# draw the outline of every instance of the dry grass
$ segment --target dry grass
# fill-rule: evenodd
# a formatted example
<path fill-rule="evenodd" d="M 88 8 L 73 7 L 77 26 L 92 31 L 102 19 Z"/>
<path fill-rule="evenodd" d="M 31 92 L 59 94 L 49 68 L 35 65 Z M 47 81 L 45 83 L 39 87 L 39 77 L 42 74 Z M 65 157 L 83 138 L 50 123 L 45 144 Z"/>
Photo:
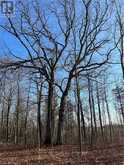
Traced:
<path fill-rule="evenodd" d="M 0 148 L 0 165 L 48 165 L 124 165 L 124 145 L 110 145 L 106 147 L 102 148 L 98 147 L 92 150 L 89 149 L 83 150 L 80 156 L 79 148 L 76 146 L 68 145 L 64 146 L 48 147 L 44 147 L 41 149 L 22 149 L 24 148 L 20 146 L 8 145 L 1 145 Z"/>

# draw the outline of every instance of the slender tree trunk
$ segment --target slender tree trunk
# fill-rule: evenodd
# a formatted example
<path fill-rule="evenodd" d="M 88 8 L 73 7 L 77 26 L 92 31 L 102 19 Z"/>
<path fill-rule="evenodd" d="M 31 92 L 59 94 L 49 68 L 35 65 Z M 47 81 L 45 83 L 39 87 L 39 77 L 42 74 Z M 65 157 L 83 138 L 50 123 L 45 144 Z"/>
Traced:
<path fill-rule="evenodd" d="M 29 84 L 29 89 L 28 94 L 26 106 L 26 112 L 24 126 L 25 131 L 24 138 L 25 142 L 24 142 L 26 146 L 27 142 L 27 123 L 29 111 L 29 104 L 30 90 L 30 86 Z"/>
<path fill-rule="evenodd" d="M 16 126 L 15 139 L 15 144 L 19 144 L 18 143 L 19 138 L 18 140 L 19 134 L 19 102 L 17 103 L 16 112 Z"/>
<path fill-rule="evenodd" d="M 38 91 L 38 102 L 37 113 L 38 125 L 38 129 L 39 131 L 38 130 L 39 140 L 39 146 L 41 149 L 42 141 L 42 129 L 41 116 L 41 103 L 42 89 L 42 82 L 40 85 L 40 89 Z"/>
<path fill-rule="evenodd" d="M 92 148 L 93 142 L 93 132 L 94 134 L 93 125 L 93 117 L 92 108 L 91 95 L 91 85 L 90 80 L 88 75 L 88 96 L 89 104 L 90 114 L 91 118 L 90 116 L 91 124 L 91 131 L 90 144 Z"/>
<path fill-rule="evenodd" d="M 1 140 L 2 140 L 4 133 L 4 115 L 5 103 L 4 99 L 5 95 L 5 88 L 6 82 L 4 78 L 3 86 L 3 90 L 2 88 L 3 92 L 2 104 L 1 117 L 1 135 L 0 136 Z"/>
<path fill-rule="evenodd" d="M 80 103 L 80 94 L 79 83 L 77 77 L 76 78 L 76 90 L 77 100 L 76 98 L 77 102 L 77 114 L 78 128 L 78 132 L 79 142 L 80 150 L 80 154 L 82 151 L 82 142 L 81 129 L 80 116 L 80 106 L 81 108 Z"/>
<path fill-rule="evenodd" d="M 27 124 L 28 112 L 27 113 L 28 110 L 26 108 L 26 113 L 24 126 L 25 131 L 24 138 L 24 142 L 26 146 L 27 144 Z"/>
<path fill-rule="evenodd" d="M 16 128 L 15 132 L 16 130 L 15 135 L 15 144 L 18 144 L 19 140 L 19 116 L 20 102 L 20 91 L 19 80 L 17 80 L 17 99 L 16 112 Z"/>
<path fill-rule="evenodd" d="M 86 130 L 85 121 L 84 114 L 82 106 L 82 103 L 81 106 L 81 119 L 83 128 L 82 133 L 83 131 L 83 139 L 85 143 L 87 137 L 86 134 Z"/>
<path fill-rule="evenodd" d="M 112 123 L 110 113 L 109 107 L 108 103 L 107 96 L 105 88 L 104 87 L 105 100 L 106 108 L 108 117 L 109 125 L 110 130 L 109 128 L 110 139 L 112 140 Z"/>
<path fill-rule="evenodd" d="M 9 100 L 8 103 L 7 111 L 7 115 L 6 128 L 6 142 L 8 142 L 9 128 L 9 117 L 11 105 L 11 100 Z"/>
<path fill-rule="evenodd" d="M 117 91 L 120 104 L 120 107 L 122 116 L 123 124 L 124 122 L 124 114 L 123 105 L 120 92 L 118 87 L 117 86 Z"/>
<path fill-rule="evenodd" d="M 3 131 L 4 119 L 4 100 L 3 103 L 1 114 L 1 137 L 0 135 L 1 139 L 2 141 L 3 135 Z"/>
<path fill-rule="evenodd" d="M 101 131 L 102 136 L 104 139 L 104 134 L 102 120 L 101 112 L 100 101 L 99 95 L 98 82 L 97 84 L 97 89 L 96 87 L 97 95 L 97 102 L 99 115 L 99 119 Z"/>
<path fill-rule="evenodd" d="M 123 76 L 123 80 L 124 78 L 124 47 L 123 34 L 123 25 L 121 26 L 120 24 L 120 30 L 121 36 L 120 39 L 121 39 L 120 43 L 121 41 L 120 46 L 121 47 L 120 54 L 120 58 L 122 70 Z"/>
<path fill-rule="evenodd" d="M 97 123 L 96 118 L 95 105 L 94 100 L 93 87 L 91 85 L 91 97 L 92 103 L 93 117 L 95 129 L 95 139 L 97 135 Z"/>

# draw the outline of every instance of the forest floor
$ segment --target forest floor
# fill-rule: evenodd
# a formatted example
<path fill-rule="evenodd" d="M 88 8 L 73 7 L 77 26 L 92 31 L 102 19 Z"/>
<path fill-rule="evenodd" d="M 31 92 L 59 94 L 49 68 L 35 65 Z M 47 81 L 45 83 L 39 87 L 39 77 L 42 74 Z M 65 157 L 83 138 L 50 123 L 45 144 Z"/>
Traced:
<path fill-rule="evenodd" d="M 77 146 L 73 145 L 67 145 L 51 147 L 44 147 L 41 149 L 25 149 L 24 150 L 22 146 L 6 145 L 0 145 L 0 165 L 124 165 L 124 145 L 120 144 L 117 145 L 113 144 L 115 145 L 110 145 L 102 147 L 98 147 L 93 149 L 92 150 L 87 148 L 84 149 L 80 155 L 79 149 Z"/>

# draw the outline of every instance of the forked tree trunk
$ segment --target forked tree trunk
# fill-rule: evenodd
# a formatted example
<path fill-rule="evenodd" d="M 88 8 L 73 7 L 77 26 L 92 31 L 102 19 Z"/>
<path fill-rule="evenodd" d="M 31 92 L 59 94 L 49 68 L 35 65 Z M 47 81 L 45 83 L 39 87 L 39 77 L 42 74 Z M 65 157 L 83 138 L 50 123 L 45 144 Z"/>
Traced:
<path fill-rule="evenodd" d="M 64 117 L 65 104 L 66 98 L 68 94 L 69 88 L 70 90 L 72 76 L 73 72 L 73 70 L 72 70 L 69 76 L 67 84 L 65 89 L 62 95 L 60 104 L 59 115 L 58 127 L 57 134 L 57 139 L 56 144 L 58 145 L 62 145 L 63 143 L 63 131 Z"/>

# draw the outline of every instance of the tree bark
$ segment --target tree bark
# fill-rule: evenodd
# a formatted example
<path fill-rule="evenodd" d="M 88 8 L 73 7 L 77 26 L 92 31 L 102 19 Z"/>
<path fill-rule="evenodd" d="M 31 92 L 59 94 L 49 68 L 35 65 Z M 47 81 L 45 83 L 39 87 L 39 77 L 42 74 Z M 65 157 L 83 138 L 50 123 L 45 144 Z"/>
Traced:
<path fill-rule="evenodd" d="M 102 137 L 104 138 L 103 126 L 102 121 L 101 111 L 100 102 L 99 92 L 98 85 L 98 81 L 97 84 L 97 89 L 96 87 L 97 93 L 97 102 L 99 115 L 99 119 L 101 131 Z"/>
<path fill-rule="evenodd" d="M 38 130 L 39 140 L 39 146 L 41 149 L 42 141 L 42 129 L 41 116 L 41 103 L 42 89 L 42 82 L 40 85 L 40 89 L 38 91 L 38 102 L 37 113 L 38 125 L 38 129 L 39 131 Z"/>
<path fill-rule="evenodd" d="M 91 97 L 92 103 L 93 117 L 95 129 L 95 136 L 97 136 L 97 123 L 96 118 L 95 107 L 94 100 L 93 87 L 91 85 Z"/>
<path fill-rule="evenodd" d="M 108 102 L 107 98 L 106 89 L 104 87 L 105 100 L 107 113 L 109 122 L 109 126 L 110 130 L 109 131 L 111 141 L 112 139 L 112 123 L 110 114 Z"/>
<path fill-rule="evenodd" d="M 123 124 L 124 122 L 124 112 L 123 105 L 120 92 L 118 86 L 117 88 L 117 92 L 119 100 L 120 106 L 122 116 Z"/>
<path fill-rule="evenodd" d="M 88 98 L 89 104 L 90 114 L 90 118 L 91 122 L 90 120 L 91 124 L 90 122 L 91 129 L 90 142 L 91 147 L 92 147 L 93 141 L 93 132 L 94 134 L 93 125 L 93 117 L 92 108 L 91 95 L 91 83 L 88 75 Z"/>
<path fill-rule="evenodd" d="M 81 108 L 80 103 L 80 94 L 79 83 L 77 77 L 76 78 L 76 88 L 77 102 L 77 114 L 78 128 L 78 134 L 79 140 L 80 154 L 82 151 L 82 142 L 81 129 L 80 116 L 80 106 Z"/>
<path fill-rule="evenodd" d="M 47 113 L 47 119 L 46 123 L 47 121 L 46 128 L 46 132 L 44 144 L 47 145 L 51 145 L 52 143 L 52 130 L 51 125 L 52 121 L 51 121 L 53 117 L 52 108 L 53 94 L 53 88 L 54 78 L 54 74 L 52 71 L 51 76 L 51 81 L 50 79 L 48 86 L 49 84 L 48 89 L 48 105 L 47 110 L 48 108 Z"/>
<path fill-rule="evenodd" d="M 15 132 L 16 130 L 15 135 L 15 144 L 18 144 L 19 140 L 18 137 L 19 139 L 19 115 L 20 101 L 20 89 L 19 80 L 19 76 L 18 74 L 17 87 L 17 99 L 16 112 L 16 127 Z"/>
<path fill-rule="evenodd" d="M 9 128 L 9 117 L 11 105 L 11 98 L 9 98 L 8 103 L 7 111 L 7 115 L 6 128 L 6 142 L 8 142 Z"/>
<path fill-rule="evenodd" d="M 24 125 L 25 133 L 24 137 L 25 139 L 25 146 L 27 143 L 27 123 L 29 110 L 29 99 L 30 95 L 29 97 L 30 93 L 30 84 L 29 86 L 28 97 L 27 97 L 26 110 L 25 121 Z"/>
<path fill-rule="evenodd" d="M 70 73 L 69 76 L 68 81 L 66 85 L 66 87 L 62 95 L 60 104 L 59 115 L 58 126 L 57 135 L 57 139 L 56 144 L 58 145 L 62 145 L 63 143 L 63 136 L 62 138 L 63 134 L 63 130 L 64 116 L 65 103 L 67 95 L 68 95 L 68 91 L 69 91 L 71 85 L 71 81 L 73 76 L 74 68 L 73 68 Z"/>

